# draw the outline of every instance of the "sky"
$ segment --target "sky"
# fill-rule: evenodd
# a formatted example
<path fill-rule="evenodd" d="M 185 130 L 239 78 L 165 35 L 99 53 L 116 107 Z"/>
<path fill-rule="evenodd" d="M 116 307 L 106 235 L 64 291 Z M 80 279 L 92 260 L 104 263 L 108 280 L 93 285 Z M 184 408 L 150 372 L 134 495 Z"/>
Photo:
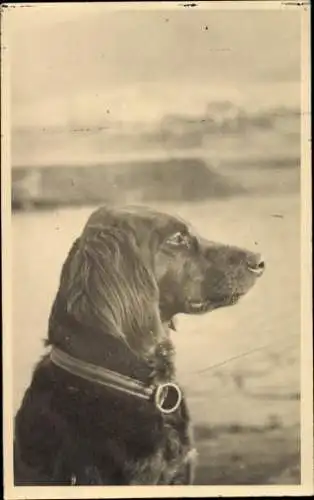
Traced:
<path fill-rule="evenodd" d="M 297 9 L 283 10 L 240 10 L 166 9 L 160 10 L 116 9 L 100 3 L 60 4 L 55 3 L 10 9 L 6 16 L 10 66 L 12 114 L 14 126 L 39 125 L 65 125 L 71 123 L 100 123 L 109 118 L 121 120 L 155 120 L 167 113 L 199 113 L 210 100 L 225 99 L 258 107 L 264 105 L 297 104 L 300 91 L 300 15 Z"/>

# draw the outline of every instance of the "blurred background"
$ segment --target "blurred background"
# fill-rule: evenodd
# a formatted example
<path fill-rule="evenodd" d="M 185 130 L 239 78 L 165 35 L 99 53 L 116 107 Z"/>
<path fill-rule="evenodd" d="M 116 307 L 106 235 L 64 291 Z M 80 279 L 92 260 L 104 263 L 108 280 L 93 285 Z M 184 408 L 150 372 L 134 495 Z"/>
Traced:
<path fill-rule="evenodd" d="M 14 412 L 29 382 L 33 366 L 42 352 L 51 304 L 57 289 L 61 266 L 74 239 L 95 207 L 108 202 L 147 204 L 188 219 L 204 237 L 256 249 L 264 254 L 268 272 L 236 308 L 222 309 L 201 317 L 180 316 L 174 340 L 177 352 L 178 377 L 186 391 L 195 425 L 199 462 L 196 484 L 295 484 L 300 482 L 299 428 L 300 260 L 300 10 L 206 10 L 200 9 L 114 10 L 103 4 L 75 4 L 54 4 L 11 9 L 8 16 L 11 89 L 12 143 Z"/>

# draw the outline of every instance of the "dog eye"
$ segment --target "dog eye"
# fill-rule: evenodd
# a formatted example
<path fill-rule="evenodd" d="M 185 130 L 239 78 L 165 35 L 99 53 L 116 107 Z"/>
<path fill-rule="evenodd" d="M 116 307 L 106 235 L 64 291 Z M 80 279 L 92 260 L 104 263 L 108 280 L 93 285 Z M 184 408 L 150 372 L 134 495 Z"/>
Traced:
<path fill-rule="evenodd" d="M 184 234 L 180 232 L 178 232 L 174 234 L 169 238 L 167 239 L 167 243 L 172 245 L 175 246 L 185 246 L 189 247 L 190 243 L 190 239 L 189 239 L 188 235 Z"/>

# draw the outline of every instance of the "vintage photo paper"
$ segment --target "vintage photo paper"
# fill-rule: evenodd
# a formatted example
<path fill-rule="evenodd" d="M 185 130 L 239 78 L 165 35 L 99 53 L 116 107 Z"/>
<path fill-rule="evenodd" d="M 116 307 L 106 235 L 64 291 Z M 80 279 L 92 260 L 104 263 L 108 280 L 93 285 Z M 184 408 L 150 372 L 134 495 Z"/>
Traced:
<path fill-rule="evenodd" d="M 310 8 L 308 2 L 102 2 L 6 4 L 1 7 L 1 136 L 3 368 L 3 428 L 4 488 L 6 499 L 132 498 L 137 497 L 295 496 L 313 494 L 312 318 L 311 251 Z M 121 363 L 133 356 L 142 361 L 148 340 L 152 337 L 154 362 L 159 362 L 159 336 L 167 335 L 169 358 L 173 372 L 149 386 L 114 365 L 95 368 L 92 382 L 85 364 L 102 358 L 109 344 L 96 345 L 93 317 L 69 297 L 74 284 L 78 294 L 88 288 L 91 310 L 107 317 L 115 302 L 134 316 L 136 324 L 150 316 L 142 298 L 155 304 L 156 320 L 142 339 L 138 325 L 132 338 L 121 328 L 127 347 Z M 76 254 L 95 259 L 96 245 L 83 228 L 97 207 L 136 204 L 135 213 L 112 212 L 127 246 L 126 265 L 119 268 L 122 248 L 108 260 L 105 277 L 82 279 L 90 261 L 70 261 L 69 252 L 76 239 L 86 246 Z M 53 379 L 44 382 L 46 362 L 61 371 L 65 385 L 75 376 L 91 387 L 86 401 L 101 382 L 108 388 L 108 368 L 114 371 L 112 394 L 127 393 L 125 405 L 111 397 L 96 405 L 79 403 L 69 382 L 70 398 L 56 396 Z M 82 333 L 84 349 L 76 350 L 78 334 L 70 329 L 64 333 L 57 303 L 61 295 Z M 152 261 L 151 280 L 141 274 L 139 286 L 151 283 L 142 296 L 130 277 L 137 265 Z M 154 420 L 137 393 L 162 412 Z M 171 388 L 176 399 L 168 413 L 163 411 Z M 162 236 L 166 226 L 178 227 L 179 221 L 186 229 Z M 159 238 L 154 251 L 145 246 L 149 234 Z M 101 453 L 105 446 L 107 466 L 101 468 L 97 453 Z M 75 438 L 60 430 L 64 417 Z M 30 468 L 19 485 L 21 463 Z M 65 355 L 60 346 L 70 338 L 69 350 Z M 122 339 L 113 341 L 113 359 Z M 118 300 L 114 286 L 125 291 Z M 133 261 L 131 242 L 138 245 Z M 154 217 L 146 215 L 145 206 L 154 211 Z M 60 282 L 62 268 L 70 270 Z M 161 433 L 152 437 L 157 422 Z M 166 392 L 161 391 L 160 380 L 167 384 Z M 115 313 L 120 326 L 125 317 Z"/>

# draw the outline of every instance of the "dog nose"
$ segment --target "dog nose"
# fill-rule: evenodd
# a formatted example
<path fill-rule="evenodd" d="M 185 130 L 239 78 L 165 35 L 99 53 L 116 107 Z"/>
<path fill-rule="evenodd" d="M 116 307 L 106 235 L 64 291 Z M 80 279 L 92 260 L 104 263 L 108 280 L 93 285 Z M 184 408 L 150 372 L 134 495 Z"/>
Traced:
<path fill-rule="evenodd" d="M 265 269 L 265 262 L 261 255 L 260 254 L 256 254 L 252 253 L 254 254 L 250 254 L 247 260 L 247 266 L 249 270 L 250 271 L 258 276 L 262 275 Z"/>

